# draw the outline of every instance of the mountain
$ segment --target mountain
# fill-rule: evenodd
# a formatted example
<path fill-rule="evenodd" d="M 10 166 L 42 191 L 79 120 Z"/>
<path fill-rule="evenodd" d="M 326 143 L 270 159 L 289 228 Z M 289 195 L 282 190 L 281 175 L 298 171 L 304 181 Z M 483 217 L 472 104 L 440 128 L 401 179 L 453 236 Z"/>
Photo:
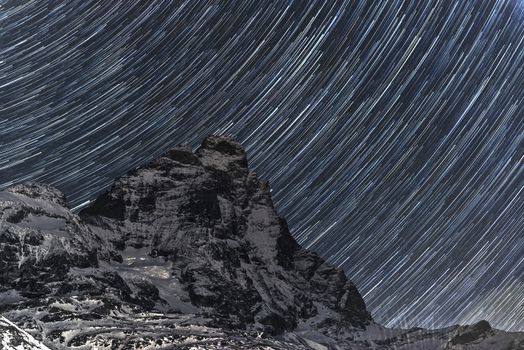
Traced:
<path fill-rule="evenodd" d="M 284 219 L 278 216 L 273 205 L 268 184 L 249 171 L 245 151 L 239 143 L 227 136 L 208 136 L 195 153 L 188 146 L 179 146 L 150 163 L 133 170 L 116 180 L 111 188 L 78 214 L 68 209 L 63 194 L 47 185 L 33 183 L 14 186 L 0 193 L 0 312 L 12 321 L 51 348 L 110 349 L 188 348 L 275 349 L 392 349 L 488 349 L 524 349 L 524 336 L 494 330 L 486 323 L 434 331 L 420 329 L 404 330 L 385 329 L 373 321 L 358 290 L 342 271 L 328 264 L 316 254 L 302 248 L 293 238 Z"/>

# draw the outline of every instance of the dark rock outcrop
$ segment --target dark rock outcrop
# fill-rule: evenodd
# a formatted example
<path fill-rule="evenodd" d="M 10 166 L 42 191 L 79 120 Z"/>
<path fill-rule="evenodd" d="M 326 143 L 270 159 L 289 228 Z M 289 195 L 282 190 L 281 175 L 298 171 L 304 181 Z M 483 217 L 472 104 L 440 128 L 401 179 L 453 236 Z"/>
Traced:
<path fill-rule="evenodd" d="M 164 156 L 118 179 L 109 192 L 104 194 L 90 207 L 81 212 L 81 216 L 100 236 L 105 237 L 127 256 L 126 251 L 139 249 L 143 257 L 160 257 L 170 265 L 170 281 L 182 287 L 178 295 L 169 297 L 197 307 L 204 313 L 232 327 L 254 327 L 273 333 L 280 333 L 301 326 L 316 327 L 327 324 L 338 327 L 362 327 L 371 320 L 364 303 L 356 288 L 340 270 L 328 265 L 317 255 L 301 248 L 292 237 L 285 221 L 277 215 L 273 206 L 268 184 L 260 180 L 248 170 L 246 154 L 240 144 L 228 137 L 209 136 L 195 153 L 183 146 L 167 152 Z M 171 301 L 169 306 L 175 309 L 178 302 Z M 163 281 L 156 286 L 162 289 Z"/>
<path fill-rule="evenodd" d="M 486 338 L 493 332 L 491 326 L 487 321 L 484 320 L 470 326 L 466 326 L 460 329 L 457 333 L 449 342 L 453 345 L 462 345 L 474 342 L 480 340 L 478 339 Z"/>

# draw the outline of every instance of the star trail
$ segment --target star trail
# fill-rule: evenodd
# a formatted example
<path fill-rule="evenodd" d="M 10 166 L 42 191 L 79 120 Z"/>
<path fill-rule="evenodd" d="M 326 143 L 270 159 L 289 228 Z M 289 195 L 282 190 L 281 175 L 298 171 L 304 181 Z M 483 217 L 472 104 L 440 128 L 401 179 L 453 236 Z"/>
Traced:
<path fill-rule="evenodd" d="M 299 242 L 344 269 L 358 287 L 375 319 L 388 326 L 419 326 L 433 328 L 485 319 L 502 329 L 524 331 L 524 5 L 521 0 L 329 1 L 218 1 L 97 1 L 93 0 L 47 1 L 0 0 L 0 188 L 30 180 L 51 183 L 67 193 L 71 208 L 81 209 L 111 184 L 113 178 L 156 157 L 177 144 L 187 142 L 195 146 L 209 133 L 231 133 L 247 147 L 252 169 L 270 182 L 276 206 Z"/>

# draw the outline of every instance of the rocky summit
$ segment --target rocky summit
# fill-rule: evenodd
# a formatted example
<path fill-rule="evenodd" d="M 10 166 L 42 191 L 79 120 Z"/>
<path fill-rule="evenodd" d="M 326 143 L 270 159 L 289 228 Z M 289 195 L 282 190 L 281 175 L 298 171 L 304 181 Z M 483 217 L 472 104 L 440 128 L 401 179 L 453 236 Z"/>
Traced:
<path fill-rule="evenodd" d="M 0 327 L 0 344 L 6 348 L 99 349 L 147 349 L 164 348 L 199 349 L 524 349 L 524 336 L 492 330 L 487 322 L 435 331 L 418 329 L 396 330 L 381 327 L 373 321 L 358 290 L 342 271 L 328 264 L 315 253 L 304 249 L 294 240 L 284 219 L 278 216 L 273 205 L 268 184 L 249 171 L 245 151 L 239 143 L 227 136 L 209 136 L 194 153 L 189 146 L 179 146 L 150 163 L 133 170 L 116 180 L 111 188 L 78 214 L 68 209 L 63 194 L 50 186 L 39 184 L 16 185 L 0 193 L 0 312 L 5 318 L 5 329 Z M 13 336 L 15 327 L 25 336 Z"/>

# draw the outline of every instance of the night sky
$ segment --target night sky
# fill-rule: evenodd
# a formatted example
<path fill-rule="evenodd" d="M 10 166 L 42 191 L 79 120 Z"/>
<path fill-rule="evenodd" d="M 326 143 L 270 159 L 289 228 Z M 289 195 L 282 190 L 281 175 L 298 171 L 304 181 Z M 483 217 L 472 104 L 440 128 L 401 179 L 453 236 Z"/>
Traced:
<path fill-rule="evenodd" d="M 437 327 L 486 319 L 502 330 L 524 330 L 524 0 L 299 1 L 283 0 L 206 1 L 100 0 L 38 1 L 0 0 L 0 188 L 31 179 L 52 184 L 67 193 L 71 207 L 78 209 L 111 184 L 113 178 L 156 157 L 177 144 L 187 142 L 196 147 L 208 133 L 231 133 L 248 148 L 252 170 L 270 181 L 277 209 L 288 221 L 296 240 L 344 269 L 362 293 L 375 319 L 385 325 Z"/>

